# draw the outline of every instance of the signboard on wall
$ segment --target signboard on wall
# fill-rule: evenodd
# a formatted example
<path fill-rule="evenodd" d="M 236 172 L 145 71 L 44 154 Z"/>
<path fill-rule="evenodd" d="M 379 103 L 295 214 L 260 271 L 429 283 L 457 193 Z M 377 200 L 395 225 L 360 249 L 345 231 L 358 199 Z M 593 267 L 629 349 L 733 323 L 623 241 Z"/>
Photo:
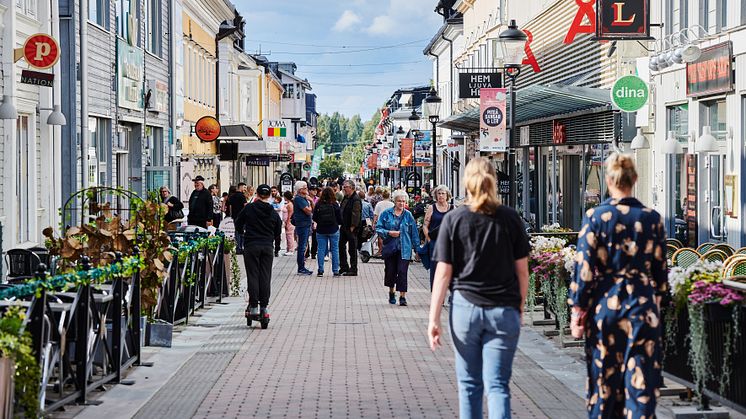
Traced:
<path fill-rule="evenodd" d="M 703 49 L 700 58 L 695 61 L 686 65 L 686 84 L 688 97 L 698 97 L 732 91 L 734 81 L 732 60 L 733 62 L 732 45 L 732 41 L 722 43 Z"/>
<path fill-rule="evenodd" d="M 507 90 L 503 88 L 483 88 L 480 92 L 480 134 L 479 149 L 483 152 L 506 152 L 508 147 L 508 142 L 506 134 L 506 94 Z"/>
<path fill-rule="evenodd" d="M 614 40 L 638 40 L 650 38 L 650 4 L 649 0 L 597 0 L 596 27 L 596 36 L 599 39 Z"/>
<path fill-rule="evenodd" d="M 479 93 L 482 88 L 498 88 L 502 87 L 502 73 L 498 72 L 465 72 L 459 74 L 459 99 L 476 98 L 480 98 Z"/>
<path fill-rule="evenodd" d="M 168 84 L 160 80 L 154 79 L 148 79 L 148 89 L 151 95 L 150 99 L 149 108 L 151 111 L 160 112 L 168 112 L 169 101 L 168 90 Z"/>
<path fill-rule="evenodd" d="M 117 66 L 118 82 L 117 86 L 118 94 L 118 106 L 124 108 L 139 110 L 143 110 L 143 70 L 144 54 L 141 49 L 131 46 L 125 41 L 118 37 L 117 42 Z"/>
<path fill-rule="evenodd" d="M 685 218 L 686 220 L 688 235 L 688 241 L 687 245 L 693 248 L 698 247 L 698 228 L 697 205 L 697 156 L 689 153 L 686 157 L 687 183 L 686 206 L 685 210 L 686 214 Z"/>

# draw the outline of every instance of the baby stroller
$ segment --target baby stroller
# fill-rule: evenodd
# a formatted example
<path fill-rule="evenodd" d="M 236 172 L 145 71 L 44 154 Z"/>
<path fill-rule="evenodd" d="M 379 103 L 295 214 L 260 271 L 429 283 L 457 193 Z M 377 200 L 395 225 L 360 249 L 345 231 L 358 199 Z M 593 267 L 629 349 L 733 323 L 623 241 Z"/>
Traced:
<path fill-rule="evenodd" d="M 367 263 L 372 258 L 379 258 L 381 257 L 375 256 L 374 247 L 377 251 L 377 239 L 378 237 L 374 229 L 370 226 L 366 225 L 363 229 L 360 239 L 362 244 L 359 253 L 360 259 L 363 263 Z"/>

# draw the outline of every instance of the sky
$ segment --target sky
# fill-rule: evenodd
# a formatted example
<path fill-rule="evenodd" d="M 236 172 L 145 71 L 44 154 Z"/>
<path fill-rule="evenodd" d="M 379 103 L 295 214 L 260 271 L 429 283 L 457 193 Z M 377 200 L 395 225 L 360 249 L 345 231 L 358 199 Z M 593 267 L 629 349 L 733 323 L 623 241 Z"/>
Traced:
<path fill-rule="evenodd" d="M 241 14 L 247 20 L 245 51 L 251 54 L 261 51 L 270 61 L 295 62 L 298 67 L 296 74 L 309 80 L 313 93 L 317 95 L 317 110 L 320 114 L 338 112 L 349 117 L 358 113 L 365 122 L 398 88 L 428 85 L 432 77 L 432 62 L 422 52 L 442 23 L 442 17 L 433 12 L 438 0 L 232 0 Z"/>

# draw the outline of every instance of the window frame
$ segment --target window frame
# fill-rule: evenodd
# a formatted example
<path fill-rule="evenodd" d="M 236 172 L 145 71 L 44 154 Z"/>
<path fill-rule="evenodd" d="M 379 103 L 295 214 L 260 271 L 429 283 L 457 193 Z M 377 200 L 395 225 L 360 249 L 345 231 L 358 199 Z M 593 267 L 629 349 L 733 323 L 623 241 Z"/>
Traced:
<path fill-rule="evenodd" d="M 109 16 L 110 8 L 110 2 L 103 0 L 88 0 L 88 21 L 108 31 L 110 30 L 110 20 Z M 92 10 L 95 10 L 95 15 L 92 16 Z M 92 4 L 96 6 L 93 9 L 91 6 Z"/>
<path fill-rule="evenodd" d="M 146 36 L 145 49 L 150 53 L 162 59 L 163 48 L 162 35 L 163 31 L 162 26 L 162 5 L 161 0 L 145 0 L 146 11 L 145 15 L 146 23 Z"/>

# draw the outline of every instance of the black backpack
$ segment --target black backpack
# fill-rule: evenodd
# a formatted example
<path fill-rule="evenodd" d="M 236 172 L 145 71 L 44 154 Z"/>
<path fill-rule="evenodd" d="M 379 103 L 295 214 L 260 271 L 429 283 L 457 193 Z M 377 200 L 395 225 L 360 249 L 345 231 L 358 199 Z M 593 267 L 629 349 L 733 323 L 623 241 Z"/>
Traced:
<path fill-rule="evenodd" d="M 337 225 L 335 210 L 334 206 L 330 204 L 321 204 L 318 208 L 317 220 L 317 224 L 322 225 Z"/>

